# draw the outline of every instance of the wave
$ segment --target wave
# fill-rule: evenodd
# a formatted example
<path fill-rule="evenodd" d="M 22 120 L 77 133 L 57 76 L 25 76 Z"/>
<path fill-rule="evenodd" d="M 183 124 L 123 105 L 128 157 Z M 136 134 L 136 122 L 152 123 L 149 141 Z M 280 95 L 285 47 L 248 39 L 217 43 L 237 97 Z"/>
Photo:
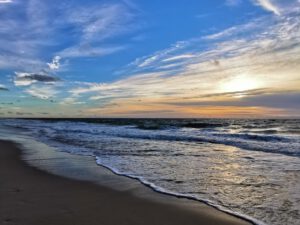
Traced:
<path fill-rule="evenodd" d="M 148 180 L 141 176 L 137 176 L 122 172 L 115 168 L 111 166 L 105 165 L 105 164 L 101 162 L 101 158 L 96 156 L 96 163 L 101 166 L 108 169 L 114 173 L 114 174 L 127 177 L 132 179 L 137 180 L 144 185 L 150 188 L 154 191 L 160 193 L 172 196 L 179 198 L 182 198 L 197 201 L 203 203 L 219 210 L 228 214 L 247 221 L 255 225 L 267 225 L 267 224 L 263 222 L 249 216 L 228 209 L 211 201 L 207 199 L 200 198 L 195 195 L 189 194 L 184 194 L 177 192 L 171 191 L 167 189 L 161 187 L 153 183 L 148 181 Z"/>
<path fill-rule="evenodd" d="M 155 130 L 151 129 L 139 129 L 132 125 L 115 126 L 104 124 L 95 124 L 83 122 L 72 122 L 68 121 L 47 123 L 42 121 L 35 121 L 35 123 L 29 123 L 25 122 L 11 123 L 11 126 L 29 129 L 37 135 L 40 136 L 46 136 L 52 140 L 67 143 L 72 143 L 76 142 L 82 146 L 86 144 L 93 138 L 96 139 L 100 137 L 115 137 L 133 139 L 141 139 L 163 141 L 169 141 L 192 142 L 200 143 L 204 142 L 227 145 L 249 150 L 283 154 L 291 156 L 300 156 L 300 140 L 298 135 L 293 135 L 277 133 L 272 133 L 275 131 L 269 129 L 264 132 L 257 133 L 256 130 L 247 130 L 249 131 L 229 128 L 223 129 L 219 129 L 220 123 L 200 123 L 203 129 L 176 128 L 173 127 L 169 128 Z M 215 128 L 210 126 L 214 124 Z"/>
<path fill-rule="evenodd" d="M 262 136 L 246 134 L 211 134 L 199 136 L 178 135 L 156 134 L 144 134 L 124 132 L 110 134 L 103 131 L 101 135 L 93 132 L 86 132 L 75 131 L 69 132 L 68 136 L 65 135 L 63 130 L 63 132 L 54 132 L 54 134 L 48 137 L 52 140 L 67 144 L 76 144 L 80 146 L 90 145 L 91 139 L 91 135 L 95 136 L 94 140 L 98 141 L 97 137 L 115 137 L 131 139 L 140 139 L 156 141 L 166 141 L 187 142 L 204 143 L 221 144 L 236 147 L 247 150 L 254 151 L 259 151 L 271 153 L 275 153 L 287 155 L 300 157 L 300 144 L 297 140 L 273 136 L 268 135 Z M 83 138 L 84 134 L 90 135 L 89 137 Z M 80 137 L 78 138 L 75 136 L 76 132 Z M 69 135 L 73 133 L 74 136 Z"/>
<path fill-rule="evenodd" d="M 245 133 L 235 134 L 220 134 L 216 133 L 218 134 L 212 134 L 215 136 L 220 136 L 223 138 L 227 138 L 225 137 L 232 138 L 237 138 L 247 140 L 252 140 L 266 142 L 284 142 L 289 143 L 293 141 L 290 138 L 282 137 L 275 135 L 261 135 Z"/>

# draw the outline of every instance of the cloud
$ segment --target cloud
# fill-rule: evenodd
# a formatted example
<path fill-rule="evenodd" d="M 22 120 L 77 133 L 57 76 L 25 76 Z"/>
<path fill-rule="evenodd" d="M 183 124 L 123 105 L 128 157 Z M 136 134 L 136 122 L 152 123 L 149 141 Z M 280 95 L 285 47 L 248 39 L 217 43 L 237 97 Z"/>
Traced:
<path fill-rule="evenodd" d="M 48 64 L 50 70 L 56 70 L 60 68 L 60 63 L 61 57 L 59 56 L 55 56 L 52 60 L 52 61 L 51 63 L 47 63 L 47 66 Z"/>
<path fill-rule="evenodd" d="M 77 99 L 73 97 L 68 97 L 64 99 L 62 99 L 64 100 L 59 103 L 62 105 L 82 105 L 86 103 L 84 102 L 77 101 Z"/>
<path fill-rule="evenodd" d="M 82 33 L 81 40 L 83 42 L 96 40 L 97 41 L 114 36 L 128 30 L 124 25 L 131 19 L 132 15 L 128 12 L 126 8 L 120 4 L 108 4 L 106 5 L 97 5 L 81 8 L 83 7 L 73 9 L 73 8 L 69 11 L 67 11 L 67 18 L 71 24 L 75 24 L 78 29 L 78 31 Z"/>
<path fill-rule="evenodd" d="M 34 59 L 25 57 L 21 56 L 17 54 L 12 54 L 3 52 L 0 56 L 0 68 L 3 69 L 18 69 L 23 70 L 42 69 L 44 66 L 44 62 L 39 59 Z M 0 48 L 1 50 L 1 45 Z"/>
<path fill-rule="evenodd" d="M 55 97 L 58 93 L 58 92 L 54 87 L 48 86 L 33 86 L 26 90 L 25 91 L 26 93 L 34 97 L 41 99 L 49 99 Z"/>
<path fill-rule="evenodd" d="M 268 89 L 264 89 L 263 88 L 259 89 L 255 89 L 242 91 L 228 92 L 215 93 L 203 95 L 193 97 L 196 98 L 194 97 L 204 98 L 221 97 L 239 97 L 237 98 L 244 97 L 258 95 L 269 93 Z"/>
<path fill-rule="evenodd" d="M 30 115 L 34 115 L 32 113 L 24 112 L 16 112 L 16 115 L 21 116 L 23 116 L 28 115 L 26 116 Z"/>
<path fill-rule="evenodd" d="M 4 86 L 5 85 L 0 84 L 0 91 L 8 91 L 9 89 Z"/>
<path fill-rule="evenodd" d="M 285 109 L 289 108 L 294 109 L 300 109 L 300 93 L 298 92 L 290 92 L 285 93 L 279 92 L 280 93 L 275 93 L 257 96 L 252 96 L 241 100 L 240 104 L 241 106 L 250 105 L 262 106 L 266 107 L 281 108 Z"/>
<path fill-rule="evenodd" d="M 159 51 L 158 51 L 151 55 L 139 58 L 138 58 L 133 62 L 130 65 L 129 63 L 129 67 L 135 66 L 138 68 L 145 68 L 150 67 L 157 62 L 162 60 L 166 60 L 166 57 L 170 54 L 179 50 L 183 48 L 187 45 L 187 42 L 183 41 L 179 41 L 173 45 L 169 48 Z M 173 59 L 169 60 L 172 61 L 172 60 Z"/>
<path fill-rule="evenodd" d="M 253 31 L 255 29 L 259 28 L 259 25 L 260 21 L 254 20 L 255 21 L 251 21 L 245 24 L 238 25 L 236 26 L 230 27 L 226 29 L 216 33 L 208 35 L 202 37 L 203 40 L 218 40 L 222 39 L 227 38 L 241 34 L 245 35 L 248 34 L 249 31 Z"/>
<path fill-rule="evenodd" d="M 231 106 L 236 107 L 234 106 L 243 107 L 266 107 L 284 109 L 300 109 L 300 92 L 290 92 L 286 93 L 282 92 L 275 93 L 258 93 L 241 98 L 236 99 L 232 100 L 223 100 L 207 101 L 203 100 L 193 101 L 182 101 L 166 102 L 166 104 L 170 104 L 180 106 Z"/>
<path fill-rule="evenodd" d="M 12 3 L 12 0 L 0 0 L 0 4 L 11 3 Z"/>
<path fill-rule="evenodd" d="M 257 4 L 264 8 L 265 10 L 270 11 L 279 16 L 281 15 L 280 9 L 271 1 L 273 0 L 255 0 L 256 4 Z"/>
<path fill-rule="evenodd" d="M 165 69 L 168 63 L 174 64 L 174 61 L 185 70 L 187 66 L 197 65 L 198 63 L 210 61 L 214 65 L 219 66 L 222 60 L 218 60 L 226 57 L 226 59 L 247 54 L 249 56 L 252 54 L 258 54 L 258 52 L 272 54 L 276 51 L 289 51 L 288 48 L 292 48 L 296 49 L 299 44 L 299 33 L 300 29 L 299 25 L 300 21 L 298 16 L 293 15 L 277 20 L 274 18 L 268 18 L 265 16 L 257 18 L 247 23 L 231 27 L 217 33 L 198 38 L 185 41 L 183 46 L 177 49 L 172 48 L 160 51 L 141 61 L 141 59 L 137 59 L 132 65 L 140 69 L 144 67 L 147 69 L 152 68 L 158 68 L 163 65 Z M 203 41 L 209 48 L 203 48 Z M 288 61 L 289 56 L 284 60 Z"/>
<path fill-rule="evenodd" d="M 299 72 L 300 66 L 300 54 L 299 17 L 286 15 L 285 17 L 276 17 L 263 16 L 247 23 L 220 32 L 213 38 L 197 38 L 185 41 L 147 56 L 136 59 L 126 70 L 127 77 L 110 83 L 96 84 L 90 84 L 82 83 L 70 90 L 71 95 L 75 98 L 83 98 L 89 101 L 97 101 L 99 108 L 91 111 L 103 115 L 130 115 L 130 112 L 141 111 L 151 111 L 154 107 L 158 110 L 173 110 L 177 112 L 182 112 L 181 116 L 189 113 L 205 115 L 211 113 L 222 114 L 218 110 L 234 115 L 258 115 L 280 113 L 289 105 L 275 103 L 276 97 L 284 99 L 292 98 L 289 107 L 297 107 L 296 97 L 291 95 L 284 97 L 284 92 L 290 92 L 290 90 L 299 90 L 300 82 Z M 208 47 L 203 49 L 203 41 Z M 269 101 L 268 104 L 263 105 L 263 101 Z M 182 101 L 182 105 L 175 104 Z"/>
<path fill-rule="evenodd" d="M 29 0 L 27 1 L 17 1 L 0 13 L 0 43 L 1 41 L 0 49 L 1 53 L 0 58 L 0 68 L 11 69 L 19 69 L 24 70 L 41 68 L 45 62 L 41 59 L 39 54 L 45 50 L 48 46 L 54 45 L 53 39 L 55 39 L 55 35 L 53 33 L 54 25 L 50 26 L 49 21 L 47 18 L 48 12 L 48 7 L 46 7 L 44 1 Z"/>
<path fill-rule="evenodd" d="M 180 55 L 174 56 L 170 58 L 165 59 L 162 61 L 166 62 L 173 61 L 177 61 L 183 59 L 187 59 L 195 57 L 193 54 L 182 54 L 184 55 Z"/>
<path fill-rule="evenodd" d="M 123 46 L 119 46 L 105 47 L 101 47 L 81 46 L 75 46 L 73 47 L 72 47 L 65 49 L 59 53 L 62 57 L 67 57 L 71 58 L 76 57 L 96 57 L 108 55 L 125 49 L 127 47 Z"/>
<path fill-rule="evenodd" d="M 44 61 L 45 51 L 50 55 L 55 55 L 52 62 L 47 64 L 50 70 L 57 70 L 60 66 L 60 59 L 56 56 L 63 57 L 99 57 L 117 52 L 126 48 L 128 45 L 118 45 L 111 39 L 134 31 L 139 24 L 133 22 L 135 15 L 134 9 L 128 7 L 123 3 L 102 3 L 96 2 L 84 6 L 78 1 L 70 1 L 72 2 L 61 1 L 56 4 L 51 4 L 47 1 L 30 0 L 26 1 L 17 1 L 4 10 L 1 6 L 0 19 L 0 69 L 11 69 L 23 71 L 41 70 L 47 62 Z M 2 3 L 7 2 L 2 0 Z"/>
<path fill-rule="evenodd" d="M 52 83 L 60 81 L 60 79 L 56 77 L 51 76 L 46 74 L 30 73 L 20 72 L 15 72 L 16 75 L 14 79 L 14 84 L 17 86 L 28 86 L 34 83 L 39 82 L 51 84 Z"/>
<path fill-rule="evenodd" d="M 128 8 L 121 4 L 99 4 L 88 7 L 73 7 L 66 11 L 66 22 L 73 26 L 75 32 L 78 37 L 78 42 L 74 45 L 66 48 L 58 52 L 59 55 L 63 57 L 97 57 L 111 54 L 126 48 L 126 46 L 109 46 L 103 42 L 116 36 L 119 36 L 134 30 L 134 26 L 131 22 L 133 18 L 133 14 L 129 12 Z"/>
<path fill-rule="evenodd" d="M 70 110 L 85 101 L 85 109 L 92 107 L 91 112 L 103 115 L 126 115 L 152 112 L 151 115 L 172 112 L 176 115 L 185 116 L 189 113 L 201 115 L 223 109 L 228 113 L 230 107 L 235 107 L 232 113 L 256 113 L 257 109 L 251 108 L 256 103 L 262 112 L 268 109 L 262 107 L 263 101 L 269 101 L 268 108 L 286 106 L 273 101 L 283 95 L 280 89 L 291 90 L 299 90 L 300 84 L 300 59 L 299 12 L 294 11 L 292 15 L 279 4 L 280 1 L 252 1 L 271 12 L 285 16 L 276 17 L 270 13 L 254 19 L 244 24 L 238 25 L 204 36 L 176 42 L 169 47 L 138 58 L 128 65 L 118 74 L 123 78 L 106 83 L 64 82 L 64 90 L 60 90 L 53 84 L 61 80 L 51 74 L 61 68 L 61 59 L 77 62 L 76 57 L 98 57 L 114 53 L 126 49 L 130 44 L 118 44 L 121 36 L 130 34 L 136 28 L 134 11 L 123 4 L 110 1 L 104 4 L 94 2 L 83 6 L 77 0 L 66 3 L 50 4 L 46 1 L 28 0 L 9 5 L 15 13 L 0 13 L 0 68 L 14 68 L 14 71 L 27 71 L 15 73 L 14 82 L 16 86 L 25 86 L 21 89 L 26 93 L 41 99 L 50 99 L 57 96 L 63 99 L 57 99 L 53 105 L 65 106 L 65 110 Z M 45 52 L 54 57 L 51 62 L 46 62 Z M 191 103 L 190 107 L 174 104 L 185 101 Z M 226 1 L 233 6 L 240 1 Z M 290 95 L 285 100 L 289 97 L 295 102 L 297 97 Z M 204 101 L 212 105 L 202 105 Z M 257 98 L 265 95 L 265 99 Z"/>

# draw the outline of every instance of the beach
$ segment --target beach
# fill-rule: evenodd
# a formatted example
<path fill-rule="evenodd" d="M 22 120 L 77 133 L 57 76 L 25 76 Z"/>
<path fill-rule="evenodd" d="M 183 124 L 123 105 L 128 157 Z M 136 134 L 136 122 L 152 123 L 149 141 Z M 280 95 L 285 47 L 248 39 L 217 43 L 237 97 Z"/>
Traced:
<path fill-rule="evenodd" d="M 129 0 L 89 0 L 84 2 L 79 0 L 46 1 L 38 0 L 0 0 L 0 225 L 189 225 L 300 225 L 300 0 L 147 1 Z"/>
<path fill-rule="evenodd" d="M 88 182 L 75 180 L 70 179 L 50 174 L 26 164 L 21 158 L 21 151 L 13 142 L 1 141 L 0 144 L 1 185 L 0 198 L 1 196 L 0 211 L 0 218 L 1 224 L 29 225 L 42 224 L 47 225 L 54 224 L 58 225 L 63 224 L 82 225 L 105 224 L 128 224 L 132 225 L 137 224 L 174 224 L 199 224 L 242 225 L 248 223 L 240 219 L 221 212 L 213 208 L 204 205 L 201 210 L 197 210 L 183 207 L 173 202 L 159 202 L 137 197 L 126 191 L 117 191 Z"/>

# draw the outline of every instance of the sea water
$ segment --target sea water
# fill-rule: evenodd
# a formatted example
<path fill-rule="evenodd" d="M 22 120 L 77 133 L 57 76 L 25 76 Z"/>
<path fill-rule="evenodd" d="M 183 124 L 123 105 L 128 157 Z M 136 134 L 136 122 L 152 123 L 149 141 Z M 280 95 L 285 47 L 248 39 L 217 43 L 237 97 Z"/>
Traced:
<path fill-rule="evenodd" d="M 115 173 L 138 179 L 145 184 L 158 191 L 203 201 L 224 211 L 247 218 L 258 224 L 279 225 L 300 224 L 300 120 L 276 120 L 272 119 L 258 120 L 234 119 L 99 119 L 47 120 L 0 120 L 2 126 L 18 128 L 28 135 L 60 150 L 74 154 L 95 156 L 97 163 L 111 169 Z"/>

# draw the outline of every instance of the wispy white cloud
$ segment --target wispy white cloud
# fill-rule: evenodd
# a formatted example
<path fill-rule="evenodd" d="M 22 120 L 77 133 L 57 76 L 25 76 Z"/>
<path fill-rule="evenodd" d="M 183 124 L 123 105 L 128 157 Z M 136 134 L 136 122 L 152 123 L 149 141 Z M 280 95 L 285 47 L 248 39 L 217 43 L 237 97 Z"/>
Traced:
<path fill-rule="evenodd" d="M 260 24 L 262 23 L 261 18 L 257 18 L 259 19 L 255 19 L 247 23 L 230 27 L 226 29 L 219 32 L 207 35 L 202 37 L 203 40 L 217 40 L 221 39 L 228 38 L 232 37 L 233 35 L 236 36 L 240 34 L 244 36 L 250 32 L 252 33 L 255 28 L 258 32 L 259 32 L 261 28 L 265 28 Z"/>
<path fill-rule="evenodd" d="M 41 99 L 49 99 L 54 97 L 60 92 L 56 90 L 55 87 L 51 86 L 33 86 L 25 90 L 25 94 L 26 93 L 34 97 Z"/>
<path fill-rule="evenodd" d="M 229 58 L 235 56 L 239 56 L 243 54 L 258 54 L 258 52 L 270 51 L 271 52 L 277 49 L 283 49 L 288 48 L 287 46 L 296 46 L 299 42 L 300 21 L 296 15 L 287 16 L 279 20 L 275 18 L 271 19 L 266 16 L 257 18 L 245 24 L 238 25 L 217 33 L 198 38 L 185 41 L 183 47 L 176 49 L 172 47 L 169 49 L 163 50 L 156 53 L 147 58 L 140 58 L 133 62 L 131 65 L 137 68 L 167 68 L 170 64 L 170 69 L 177 64 L 183 68 L 189 65 L 194 65 L 201 62 L 208 62 L 219 65 L 218 58 Z M 203 48 L 206 44 L 210 48 Z"/>
<path fill-rule="evenodd" d="M 225 98 L 230 101 L 234 98 L 241 98 L 245 96 L 244 91 L 257 90 L 263 88 L 268 88 L 275 92 L 282 90 L 298 90 L 300 85 L 299 68 L 300 58 L 299 54 L 300 48 L 300 22 L 299 17 L 287 16 L 278 20 L 274 18 L 268 20 L 264 17 L 259 18 L 247 24 L 241 25 L 234 29 L 230 29 L 230 39 L 222 37 L 207 39 L 201 38 L 185 41 L 183 45 L 175 45 L 170 48 L 155 53 L 147 57 L 137 59 L 130 65 L 132 73 L 141 72 L 111 83 L 99 84 L 82 84 L 69 91 L 74 98 L 84 97 L 92 101 L 97 101 L 102 108 L 97 110 L 95 108 L 92 112 L 107 113 L 118 112 L 129 113 L 138 108 L 142 109 L 161 108 L 168 107 L 163 102 L 175 102 L 181 99 L 185 101 L 192 99 L 198 101 L 215 101 L 215 98 Z M 196 48 L 205 40 L 210 43 L 210 49 Z M 233 91 L 240 94 L 236 96 L 230 96 L 223 93 Z M 172 70 L 175 66 L 180 66 L 180 70 Z M 240 34 L 241 30 L 245 32 L 245 36 Z M 153 72 L 148 73 L 149 67 Z M 250 103 L 255 107 L 255 102 Z M 255 92 L 258 96 L 261 92 Z"/>
<path fill-rule="evenodd" d="M 60 103 L 62 105 L 81 105 L 85 104 L 85 102 L 79 101 L 74 97 L 66 97 L 68 98 L 64 98 Z"/>
<path fill-rule="evenodd" d="M 68 48 L 65 49 L 59 53 L 62 57 L 70 58 L 77 57 L 96 57 L 108 55 L 126 49 L 126 46 L 121 46 L 101 47 L 92 47 L 89 45 L 81 46 L 80 44 L 79 46 L 75 46 Z"/>
<path fill-rule="evenodd" d="M 162 60 L 166 59 L 166 57 L 173 53 L 174 53 L 181 49 L 184 49 L 189 43 L 185 41 L 179 41 L 173 45 L 169 48 L 159 51 L 156 52 L 150 55 L 138 58 L 133 62 L 128 65 L 129 66 L 127 67 L 132 69 L 134 66 L 137 70 L 152 67 L 150 66 L 156 65 L 156 63 L 161 61 Z"/>
<path fill-rule="evenodd" d="M 0 67 L 1 69 L 5 69 L 9 68 L 12 69 L 31 70 L 41 69 L 44 67 L 44 63 L 42 60 L 38 59 L 24 57 L 23 59 L 23 56 L 7 54 L 3 53 L 4 54 L 0 55 Z"/>
<path fill-rule="evenodd" d="M 96 3 L 83 7 L 75 2 L 65 4 L 64 0 L 58 4 L 51 4 L 46 1 L 30 0 L 26 1 L 16 1 L 16 4 L 7 4 L 0 14 L 0 49 L 1 53 L 0 58 L 0 68 L 31 71 L 32 68 L 41 69 L 45 63 L 45 51 L 49 54 L 64 57 L 99 57 L 105 55 L 112 54 L 125 48 L 127 46 L 111 44 L 109 39 L 125 34 L 134 30 L 136 25 L 133 22 L 134 15 L 129 8 L 123 4 L 115 3 L 110 3 L 104 4 L 100 3 Z M 59 61 L 56 57 L 55 61 L 48 64 L 51 69 L 59 66 Z M 56 49 L 56 52 L 49 52 L 49 49 Z"/>
<path fill-rule="evenodd" d="M 277 15 L 280 16 L 281 14 L 281 12 L 278 6 L 271 0 L 255 0 L 257 4 L 264 8 L 265 9 L 272 12 Z"/>
<path fill-rule="evenodd" d="M 195 57 L 195 55 L 191 54 L 182 54 L 184 55 L 179 55 L 164 59 L 163 61 L 166 62 L 175 61 L 183 59 L 187 59 Z"/>
<path fill-rule="evenodd" d="M 66 11 L 66 18 L 62 18 L 75 27 L 75 31 L 78 37 L 78 42 L 74 45 L 59 52 L 57 54 L 63 57 L 97 57 L 111 54 L 126 48 L 126 46 L 111 46 L 109 47 L 103 42 L 108 39 L 129 32 L 134 29 L 134 25 L 131 22 L 134 16 L 128 10 L 124 5 L 118 4 L 111 4 L 99 5 L 100 4 L 89 7 L 82 8 L 81 6 L 77 8 L 71 8 Z"/>
<path fill-rule="evenodd" d="M 78 32 L 82 34 L 81 38 L 80 38 L 82 42 L 99 41 L 116 35 L 122 33 L 126 31 L 130 28 L 130 24 L 126 24 L 131 20 L 132 16 L 127 10 L 124 6 L 117 4 L 111 4 L 109 5 L 97 5 L 90 7 L 85 7 L 73 8 L 67 11 L 67 18 L 70 24 L 74 24 L 78 28 Z"/>
<path fill-rule="evenodd" d="M 0 58 L 0 68 L 10 69 L 15 68 L 13 69 L 29 70 L 32 68 L 41 68 L 45 62 L 41 61 L 40 53 L 47 47 L 54 45 L 52 30 L 49 25 L 49 20 L 47 20 L 48 10 L 43 1 L 28 0 L 30 1 L 16 1 L 16 3 L 7 5 L 4 12 L 0 13 L 0 42 L 1 40 L 0 49 L 1 53 Z"/>
<path fill-rule="evenodd" d="M 11 3 L 12 3 L 12 0 L 0 0 L 0 4 Z"/>

